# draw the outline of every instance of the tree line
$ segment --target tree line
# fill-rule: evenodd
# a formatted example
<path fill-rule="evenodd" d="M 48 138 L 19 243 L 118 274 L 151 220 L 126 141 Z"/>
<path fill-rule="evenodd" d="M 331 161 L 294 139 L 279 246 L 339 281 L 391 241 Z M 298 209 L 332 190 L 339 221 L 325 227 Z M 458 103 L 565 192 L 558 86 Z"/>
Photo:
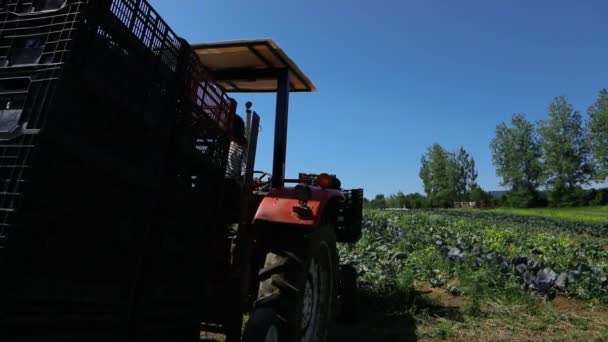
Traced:
<path fill-rule="evenodd" d="M 587 108 L 587 119 L 563 96 L 556 97 L 548 107 L 548 118 L 534 123 L 529 121 L 523 113 L 513 114 L 510 125 L 502 123 L 496 127 L 495 136 L 490 145 L 493 161 L 498 176 L 502 178 L 501 185 L 510 189 L 505 198 L 505 204 L 514 207 L 529 207 L 547 204 L 551 206 L 573 206 L 606 203 L 606 191 L 593 192 L 583 189 L 594 181 L 600 183 L 608 180 L 608 89 L 602 89 L 595 103 Z M 540 188 L 545 188 L 547 192 L 546 199 L 540 195 Z"/>
<path fill-rule="evenodd" d="M 495 130 L 495 136 L 489 145 L 497 175 L 501 178 L 501 185 L 510 189 L 497 204 L 514 207 L 601 205 L 608 204 L 608 190 L 584 189 L 593 182 L 601 183 L 608 180 L 608 89 L 602 89 L 593 105 L 587 108 L 587 119 L 563 96 L 555 97 L 548 107 L 548 118 L 537 122 L 530 122 L 524 113 L 517 113 L 512 116 L 510 124 L 500 123 Z M 458 201 L 480 201 L 493 202 L 494 198 L 477 184 L 478 175 L 473 157 L 462 147 L 452 152 L 437 143 L 427 148 L 421 159 L 420 175 L 426 196 L 418 193 L 406 194 L 400 192 L 387 196 L 381 194 L 370 200 L 365 200 L 365 206 L 373 208 L 414 208 L 447 207 Z"/>
<path fill-rule="evenodd" d="M 476 169 L 474 158 L 462 147 L 455 151 L 451 151 L 436 143 L 429 147 L 421 159 L 420 178 L 422 179 L 426 196 L 417 193 L 409 194 L 398 192 L 387 197 L 381 194 L 372 199 L 365 202 L 366 207 L 377 208 L 442 208 L 451 207 L 455 201 L 492 201 L 492 196 L 484 191 L 477 183 L 478 173 Z"/>

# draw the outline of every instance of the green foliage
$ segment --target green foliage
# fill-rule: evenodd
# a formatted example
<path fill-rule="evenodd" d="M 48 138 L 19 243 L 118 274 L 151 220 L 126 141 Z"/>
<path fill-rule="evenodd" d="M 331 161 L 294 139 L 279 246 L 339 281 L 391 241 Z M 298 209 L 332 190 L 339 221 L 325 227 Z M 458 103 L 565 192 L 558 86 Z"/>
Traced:
<path fill-rule="evenodd" d="M 549 119 L 541 123 L 543 159 L 543 165 L 547 182 L 551 189 L 549 193 L 549 203 L 553 206 L 570 206 L 577 202 L 577 197 L 580 193 L 580 185 L 588 183 L 593 171 L 590 161 L 590 155 L 581 114 L 573 108 L 564 97 L 560 96 L 555 98 L 549 107 Z"/>
<path fill-rule="evenodd" d="M 476 268 L 475 265 L 463 265 L 457 271 L 459 275 L 459 282 L 464 294 L 468 299 L 463 309 L 466 314 L 473 317 L 484 316 L 482 303 L 501 303 L 506 304 L 529 305 L 535 302 L 533 295 L 527 292 L 522 291 L 520 283 L 512 273 L 502 272 L 490 265 L 486 264 Z"/>
<path fill-rule="evenodd" d="M 439 287 L 444 286 L 449 278 L 450 270 L 450 266 L 448 262 L 439 252 L 435 246 L 427 246 L 426 248 L 422 248 L 409 254 L 404 266 L 404 272 L 399 276 L 403 279 L 412 279 L 429 281 L 430 284 L 435 287 Z"/>
<path fill-rule="evenodd" d="M 432 203 L 423 195 L 418 193 L 405 194 L 401 191 L 390 195 L 388 197 L 382 194 L 377 195 L 373 200 L 365 199 L 363 204 L 365 209 L 374 209 L 397 208 L 417 209 L 430 208 Z"/>
<path fill-rule="evenodd" d="M 596 168 L 594 178 L 598 181 L 608 180 L 608 89 L 602 89 L 599 93 L 598 99 L 596 101 L 588 110 L 589 119 L 588 130 L 589 142 L 593 153 L 594 163 Z"/>
<path fill-rule="evenodd" d="M 457 199 L 464 200 L 469 200 L 469 193 L 474 189 L 479 187 L 476 182 L 478 175 L 475 166 L 475 161 L 462 146 L 452 157 L 456 169 L 455 180 L 454 182 L 456 187 L 455 191 L 456 193 Z"/>
<path fill-rule="evenodd" d="M 426 153 L 421 157 L 421 167 L 419 175 L 423 182 L 425 191 L 427 195 L 429 206 L 446 208 L 451 206 L 454 201 L 461 200 L 468 200 L 470 197 L 470 192 L 477 186 L 476 181 L 478 176 L 475 166 L 475 161 L 462 146 L 457 152 L 453 153 L 448 151 L 439 144 L 435 144 L 428 148 Z"/>
<path fill-rule="evenodd" d="M 476 317 L 480 317 L 482 314 L 481 304 L 482 302 L 480 296 L 479 296 L 475 294 L 470 297 L 470 298 L 466 303 L 463 309 L 464 313 L 469 316 Z M 480 287 L 482 286 L 477 286 Z"/>
<path fill-rule="evenodd" d="M 490 203 L 494 201 L 493 196 L 489 193 L 484 191 L 480 186 L 476 185 L 474 185 L 470 191 L 468 198 L 469 200 L 474 201 L 485 201 Z"/>
<path fill-rule="evenodd" d="M 418 193 L 408 194 L 407 195 L 400 191 L 395 194 L 389 196 L 386 201 L 387 207 L 392 208 L 402 208 L 417 209 L 424 208 L 428 207 L 426 198 L 422 195 Z"/>
<path fill-rule="evenodd" d="M 428 336 L 436 340 L 447 340 L 452 338 L 458 335 L 458 331 L 460 330 L 460 324 L 447 320 L 441 318 L 436 324 L 433 335 Z"/>
<path fill-rule="evenodd" d="M 521 188 L 519 189 L 511 191 L 504 195 L 503 201 L 503 205 L 513 208 L 529 208 L 539 206 L 542 202 L 539 193 L 535 189 L 525 188 Z"/>
<path fill-rule="evenodd" d="M 502 178 L 501 185 L 510 187 L 511 191 L 502 199 L 502 205 L 517 208 L 546 206 L 545 200 L 551 207 L 566 207 L 591 205 L 600 205 L 605 202 L 603 195 L 583 190 L 583 186 L 588 184 L 593 179 L 599 182 L 608 180 L 608 89 L 601 89 L 595 103 L 588 108 L 589 120 L 586 128 L 581 115 L 563 96 L 556 97 L 548 108 L 549 119 L 539 122 L 538 128 L 526 119 L 524 114 L 514 114 L 509 127 L 504 122 L 496 127 L 495 134 L 490 146 L 497 175 Z M 549 189 L 546 199 L 540 196 L 537 189 L 542 185 L 547 185 Z"/>
<path fill-rule="evenodd" d="M 377 194 L 375 198 L 370 201 L 368 200 L 364 201 L 364 207 L 368 209 L 383 209 L 387 207 L 387 202 L 384 194 Z"/>
<path fill-rule="evenodd" d="M 598 206 L 607 205 L 608 203 L 608 189 L 600 189 L 595 192 L 595 196 L 590 200 L 589 205 L 594 206 Z"/>
<path fill-rule="evenodd" d="M 355 245 L 340 246 L 343 262 L 353 263 L 360 271 L 363 284 L 372 284 L 380 288 L 410 287 L 422 281 L 434 287 L 441 287 L 453 294 L 465 295 L 471 306 L 466 309 L 473 313 L 480 309 L 476 300 L 516 302 L 523 303 L 530 300 L 530 294 L 522 290 L 513 272 L 499 269 L 495 263 L 474 258 L 459 262 L 450 261 L 442 251 L 442 246 L 477 246 L 486 251 L 491 251 L 508 257 L 525 256 L 535 259 L 559 273 L 576 265 L 584 263 L 608 272 L 608 237 L 591 238 L 538 221 L 534 225 L 519 224 L 511 220 L 488 222 L 483 216 L 462 218 L 454 217 L 446 214 L 473 211 L 437 210 L 431 211 L 415 211 L 395 213 L 373 211 L 366 212 L 364 238 Z M 601 301 L 608 303 L 608 289 L 590 274 L 583 274 L 581 280 L 569 285 L 568 293 L 573 296 Z"/>
<path fill-rule="evenodd" d="M 581 300 L 565 314 L 562 309 L 556 310 L 551 302 L 545 303 L 534 293 L 526 290 L 512 268 L 498 267 L 495 262 L 480 260 L 474 257 L 459 261 L 450 260 L 441 247 L 463 245 L 492 246 L 508 255 L 536 255 L 533 251 L 542 252 L 541 259 L 547 265 L 570 265 L 583 261 L 590 265 L 608 270 L 608 238 L 594 238 L 569 232 L 567 228 L 558 228 L 548 221 L 538 221 L 533 217 L 521 217 L 521 223 L 508 219 L 491 222 L 483 218 L 450 216 L 445 213 L 487 213 L 487 211 L 457 210 L 436 210 L 430 211 L 413 210 L 401 212 L 366 211 L 364 217 L 364 238 L 355 245 L 342 244 L 338 246 L 343 262 L 352 263 L 359 270 L 359 285 L 364 303 L 361 307 L 367 315 L 362 319 L 375 331 L 388 330 L 390 335 L 365 335 L 364 340 L 408 340 L 394 333 L 415 319 L 417 337 L 426 340 L 456 339 L 461 340 L 524 340 L 535 336 L 537 340 L 592 340 L 597 336 L 603 336 L 605 315 L 602 306 L 608 303 L 608 294 L 606 284 L 584 271 L 576 281 L 567 284 L 567 296 L 583 299 L 589 307 L 594 306 L 597 310 L 586 311 Z M 393 320 L 396 326 L 382 323 Z"/>
<path fill-rule="evenodd" d="M 396 226 L 387 224 L 386 217 L 380 213 L 371 212 L 367 212 L 366 216 L 375 219 L 372 221 L 368 221 L 362 238 L 356 245 L 339 245 L 341 258 L 343 263 L 356 265 L 362 274 L 361 281 L 368 284 L 373 284 L 378 288 L 385 289 L 397 286 L 399 281 L 395 275 L 400 273 L 403 268 L 403 261 L 407 255 L 400 239 L 402 232 L 400 228 Z"/>
<path fill-rule="evenodd" d="M 588 192 L 577 186 L 568 190 L 566 187 L 557 187 L 548 192 L 548 202 L 550 207 L 575 207 L 584 206 L 589 204 L 589 199 L 587 195 Z"/>
<path fill-rule="evenodd" d="M 438 144 L 435 144 L 428 148 L 427 152 L 421 159 L 421 167 L 419 175 L 423 181 L 425 191 L 432 206 L 443 207 L 449 207 L 451 200 L 455 198 L 457 193 L 456 184 L 457 167 L 448 151 Z"/>
<path fill-rule="evenodd" d="M 510 127 L 503 123 L 496 127 L 495 134 L 490 146 L 492 154 L 492 159 L 495 166 L 497 175 L 502 178 L 501 185 L 511 187 L 511 197 L 507 200 L 508 206 L 519 207 L 534 206 L 538 198 L 536 189 L 542 182 L 542 173 L 540 139 L 537 131 L 532 123 L 527 120 L 524 114 L 515 114 L 512 118 Z"/>

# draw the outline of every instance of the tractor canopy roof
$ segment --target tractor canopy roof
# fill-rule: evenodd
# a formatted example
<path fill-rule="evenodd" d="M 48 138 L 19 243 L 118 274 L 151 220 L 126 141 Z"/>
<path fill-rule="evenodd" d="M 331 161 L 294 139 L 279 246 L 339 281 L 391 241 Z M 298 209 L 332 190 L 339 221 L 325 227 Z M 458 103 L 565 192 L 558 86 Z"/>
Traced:
<path fill-rule="evenodd" d="M 242 40 L 196 44 L 192 46 L 204 66 L 208 68 L 217 83 L 223 87 L 227 92 L 274 92 L 278 90 L 277 78 L 281 70 L 289 69 L 290 75 L 290 92 L 313 92 L 317 90 L 312 82 L 272 39 L 259 39 L 257 40 Z"/>

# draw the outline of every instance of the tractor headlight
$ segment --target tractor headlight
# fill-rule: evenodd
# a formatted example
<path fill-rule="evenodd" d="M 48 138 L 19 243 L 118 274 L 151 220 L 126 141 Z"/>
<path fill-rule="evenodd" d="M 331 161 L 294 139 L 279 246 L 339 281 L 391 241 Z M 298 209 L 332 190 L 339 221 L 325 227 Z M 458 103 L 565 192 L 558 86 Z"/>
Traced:
<path fill-rule="evenodd" d="M 328 174 L 324 173 L 321 174 L 317 176 L 316 182 L 320 187 L 325 188 L 330 188 L 332 185 L 333 181 L 333 177 Z"/>

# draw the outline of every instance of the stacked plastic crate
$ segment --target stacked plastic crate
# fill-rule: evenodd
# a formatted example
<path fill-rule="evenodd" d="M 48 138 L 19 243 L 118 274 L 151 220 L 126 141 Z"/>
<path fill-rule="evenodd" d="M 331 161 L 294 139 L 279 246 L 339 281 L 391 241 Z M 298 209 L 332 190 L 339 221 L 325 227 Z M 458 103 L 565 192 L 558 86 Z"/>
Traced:
<path fill-rule="evenodd" d="M 134 292 L 136 282 L 142 279 L 142 262 L 148 248 L 156 212 L 162 207 L 175 115 L 183 80 L 179 64 L 183 50 L 181 42 L 156 12 L 144 0 L 6 0 L 0 2 L 0 263 L 0 340 L 7 341 L 16 336 L 55 336 L 69 333 L 72 337 L 97 334 L 100 339 L 113 340 L 124 336 L 133 319 L 134 307 L 140 294 Z"/>
<path fill-rule="evenodd" d="M 229 196 L 225 178 L 231 142 L 235 138 L 233 128 L 236 103 L 213 80 L 213 76 L 204 66 L 186 41 L 182 41 L 183 53 L 180 65 L 180 72 L 183 76 L 180 91 L 176 124 L 176 158 L 173 164 L 176 184 L 170 189 L 168 218 L 170 227 L 176 227 L 177 237 L 167 233 L 163 239 L 169 238 L 168 243 L 163 243 L 151 264 L 155 265 L 154 284 L 162 284 L 163 295 L 149 294 L 143 302 L 147 328 L 165 326 L 174 319 L 172 312 L 180 312 L 181 317 L 197 317 L 208 322 L 219 323 L 224 319 L 222 304 L 226 302 L 230 285 L 224 275 L 228 275 L 230 242 L 226 225 L 232 215 L 233 206 L 225 205 Z M 241 204 L 236 198 L 234 203 Z"/>
<path fill-rule="evenodd" d="M 75 155 L 90 153 L 77 150 L 85 145 L 106 147 L 108 153 L 128 158 L 126 154 L 136 148 L 144 152 L 152 147 L 144 144 L 154 140 L 151 135 L 163 125 L 167 128 L 171 118 L 167 109 L 174 106 L 176 94 L 172 94 L 177 78 L 176 71 L 181 50 L 181 44 L 175 35 L 145 1 L 129 0 L 97 1 L 54 0 L 9 0 L 0 2 L 0 80 L 0 180 L 2 188 L 0 200 L 0 248 L 5 246 L 23 185 L 29 182 L 29 170 L 34 162 L 33 157 L 42 136 L 56 147 L 66 147 L 68 153 Z M 140 140 L 139 144 L 124 144 L 130 140 Z M 73 137 L 74 141 L 65 141 L 67 136 Z M 100 168 L 112 169 L 109 164 Z"/>
<path fill-rule="evenodd" d="M 213 78 L 209 71 L 204 67 L 196 53 L 192 50 L 187 42 L 183 41 L 184 53 L 181 65 L 181 72 L 184 76 L 185 86 L 181 95 L 180 108 L 181 117 L 179 121 L 180 125 L 188 127 L 194 136 L 195 145 L 200 154 L 203 164 L 207 165 L 205 173 L 223 174 L 227 166 L 228 154 L 230 140 L 234 138 L 233 133 L 233 126 L 237 102 L 227 96 L 225 90 L 213 82 Z"/>

